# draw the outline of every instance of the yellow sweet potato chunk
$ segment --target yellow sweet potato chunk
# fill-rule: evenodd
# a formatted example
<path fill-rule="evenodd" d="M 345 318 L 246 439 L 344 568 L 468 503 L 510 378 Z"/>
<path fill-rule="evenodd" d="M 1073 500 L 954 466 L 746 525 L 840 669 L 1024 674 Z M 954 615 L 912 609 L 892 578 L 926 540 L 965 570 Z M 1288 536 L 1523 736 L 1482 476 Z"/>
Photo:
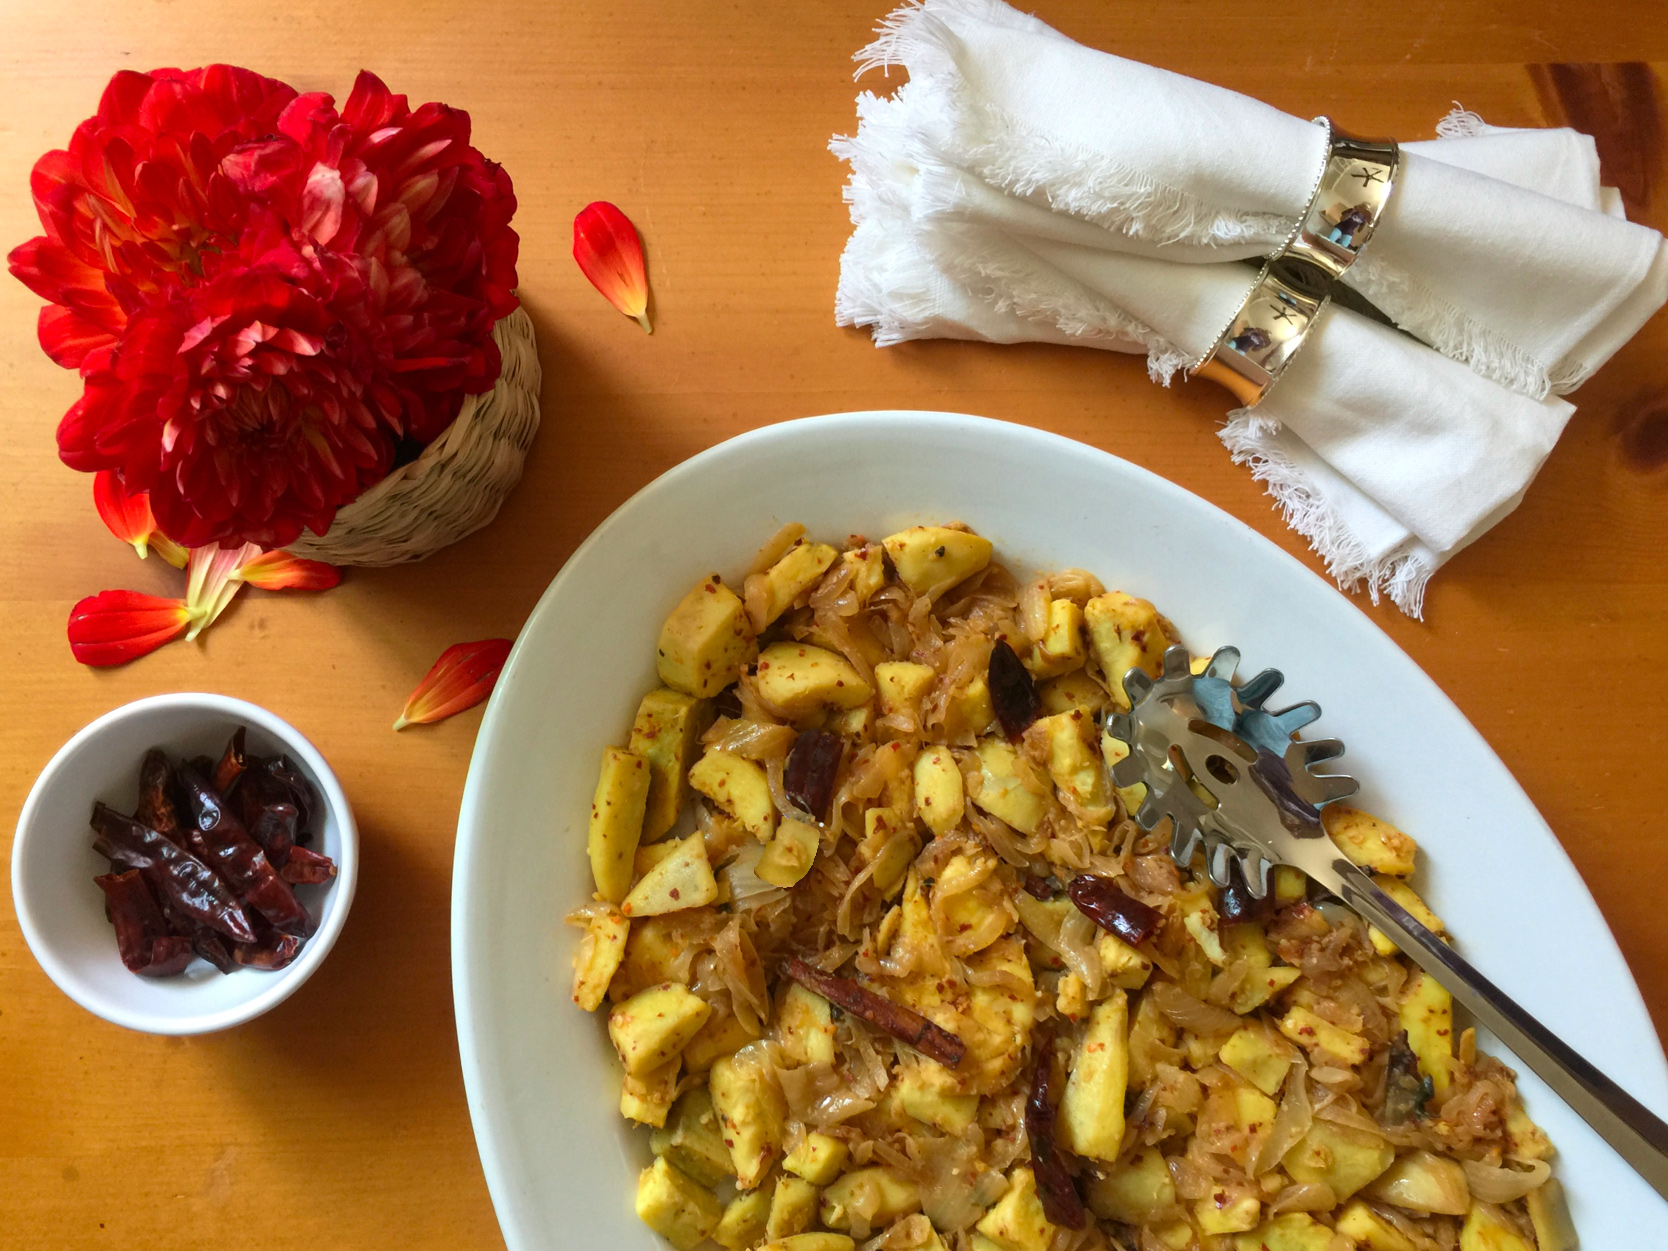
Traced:
<path fill-rule="evenodd" d="M 664 1126 L 651 1135 L 651 1150 L 705 1187 L 716 1187 L 726 1178 L 733 1176 L 733 1162 L 723 1140 L 718 1118 L 712 1105 L 709 1092 L 703 1087 L 694 1087 L 677 1099 Z"/>
<path fill-rule="evenodd" d="M 588 852 L 598 894 L 611 903 L 620 904 L 630 889 L 635 854 L 640 840 L 651 774 L 645 758 L 615 747 L 607 747 L 604 752 L 599 779 L 591 807 L 588 831 Z"/>
<path fill-rule="evenodd" d="M 1417 844 L 1414 839 L 1382 819 L 1346 805 L 1334 804 L 1325 808 L 1322 814 L 1323 826 L 1339 849 L 1354 863 L 1373 872 L 1402 877 L 1411 875 L 1416 867 Z"/>
<path fill-rule="evenodd" d="M 709 751 L 689 770 L 689 785 L 739 822 L 760 841 L 768 841 L 776 826 L 777 814 L 765 770 L 755 762 L 729 752 Z"/>
<path fill-rule="evenodd" d="M 987 679 L 982 676 L 973 679 L 949 697 L 946 703 L 943 724 L 943 735 L 948 742 L 964 742 L 968 737 L 984 734 L 995 719 Z"/>
<path fill-rule="evenodd" d="M 781 1150 L 787 1106 L 767 1063 L 745 1052 L 714 1062 L 709 1077 L 709 1088 L 735 1168 L 738 1188 L 745 1190 L 756 1188 L 766 1179 Z"/>
<path fill-rule="evenodd" d="M 741 600 L 714 573 L 697 585 L 674 610 L 662 628 L 657 647 L 657 668 L 665 684 L 694 697 L 710 698 L 736 680 L 742 668 L 757 652 L 756 636 Z"/>
<path fill-rule="evenodd" d="M 762 880 L 784 889 L 789 889 L 802 880 L 812 867 L 819 849 L 821 836 L 817 828 L 799 820 L 789 819 L 782 821 L 774 837 L 766 848 L 755 871 Z"/>
<path fill-rule="evenodd" d="M 1244 1078 L 1266 1095 L 1273 1096 L 1279 1091 L 1296 1056 L 1291 1046 L 1259 1025 L 1253 1024 L 1241 1028 L 1223 1045 L 1218 1057 L 1221 1062 Z"/>
<path fill-rule="evenodd" d="M 1201 1233 L 1207 1235 L 1222 1235 L 1249 1231 L 1257 1226 L 1261 1213 L 1261 1201 L 1254 1196 L 1231 1197 L 1227 1192 L 1220 1192 L 1220 1202 L 1215 1194 L 1199 1200 L 1193 1205 L 1194 1219 Z"/>
<path fill-rule="evenodd" d="M 1301 1005 L 1291 1008 L 1278 1024 L 1281 1033 L 1313 1054 L 1323 1054 L 1352 1067 L 1364 1063 L 1371 1051 L 1371 1044 L 1363 1037 L 1340 1028 Z"/>
<path fill-rule="evenodd" d="M 623 958 L 629 935 L 629 920 L 617 912 L 611 911 L 590 916 L 574 962 L 573 1002 L 585 1011 L 594 1011 L 601 1005 L 611 982 Z"/>
<path fill-rule="evenodd" d="M 930 666 L 907 661 L 901 662 L 886 661 L 875 666 L 876 685 L 881 714 L 887 716 L 903 713 L 913 717 L 917 713 L 920 701 L 936 680 L 936 671 Z"/>
<path fill-rule="evenodd" d="M 609 1034 L 628 1074 L 641 1077 L 671 1061 L 704 1025 L 712 1010 L 708 1004 L 681 984 L 668 982 L 642 991 L 614 1008 L 609 1019 Z"/>
<path fill-rule="evenodd" d="M 1331 1251 L 1334 1245 L 1334 1232 L 1305 1213 L 1286 1213 L 1267 1222 L 1250 1232 L 1238 1235 L 1234 1240 L 1235 1251 Z"/>
<path fill-rule="evenodd" d="M 1394 1161 L 1395 1151 L 1386 1140 L 1374 1134 L 1316 1119 L 1306 1136 L 1288 1151 L 1282 1162 L 1287 1172 L 1295 1181 L 1328 1184 L 1339 1202 L 1344 1201 L 1385 1172 Z"/>
<path fill-rule="evenodd" d="M 1132 1225 L 1146 1224 L 1158 1213 L 1170 1208 L 1177 1202 L 1173 1179 L 1161 1153 L 1154 1147 L 1146 1147 L 1139 1150 L 1121 1166 L 1114 1166 L 1106 1173 L 1092 1175 L 1084 1189 L 1087 1206 L 1100 1218 Z"/>
<path fill-rule="evenodd" d="M 654 1127 L 663 1127 L 676 1095 L 681 1058 L 675 1056 L 671 1061 L 639 1077 L 628 1073 L 623 1076 L 620 1104 L 621 1115 L 626 1119 Z"/>
<path fill-rule="evenodd" d="M 1129 1073 L 1127 994 L 1120 988 L 1093 1009 L 1060 1104 L 1058 1124 L 1062 1145 L 1079 1155 L 1107 1162 L 1116 1161 L 1125 1129 L 1124 1102 Z"/>
<path fill-rule="evenodd" d="M 876 1166 L 852 1171 L 841 1176 L 822 1192 L 820 1210 L 822 1224 L 832 1230 L 844 1231 L 851 1228 L 853 1210 L 862 1212 L 871 1226 L 882 1227 L 919 1209 L 921 1205 L 920 1191 L 916 1183 L 886 1167 Z"/>
<path fill-rule="evenodd" d="M 827 1000 L 797 983 L 790 983 L 781 998 L 776 1017 L 777 1036 L 788 1059 L 797 1064 L 832 1066 L 835 1062 L 835 1031 L 830 1004 Z"/>
<path fill-rule="evenodd" d="M 816 1220 L 818 1209 L 819 1187 L 800 1177 L 786 1173 L 778 1177 L 774 1186 L 766 1227 L 766 1238 L 777 1240 L 805 1232 Z"/>
<path fill-rule="evenodd" d="M 622 914 L 628 918 L 654 916 L 713 904 L 718 898 L 718 886 L 707 857 L 704 841 L 699 834 L 693 834 L 675 843 L 673 852 L 660 860 L 634 886 L 620 906 Z"/>
<path fill-rule="evenodd" d="M 757 1251 L 854 1251 L 856 1241 L 848 1235 L 821 1231 L 797 1234 L 760 1245 Z"/>
<path fill-rule="evenodd" d="M 1080 709 L 1090 715 L 1110 707 L 1111 700 L 1105 689 L 1088 673 L 1079 669 L 1043 683 L 1039 688 L 1039 696 L 1045 713 L 1054 714 Z"/>
<path fill-rule="evenodd" d="M 917 526 L 887 537 L 882 543 L 901 581 L 918 595 L 941 593 L 983 569 L 989 564 L 993 551 L 992 543 L 970 532 L 937 526 Z"/>
<path fill-rule="evenodd" d="M 755 631 L 761 633 L 817 582 L 839 555 L 835 548 L 800 538 L 765 572 L 748 578 L 744 589 L 751 625 Z"/>
<path fill-rule="evenodd" d="M 867 703 L 874 693 L 872 688 L 844 658 L 830 651 L 803 643 L 780 642 L 765 648 L 758 658 L 755 682 L 760 697 L 787 718 L 797 720 L 823 709 L 851 709 Z"/>
<path fill-rule="evenodd" d="M 669 1241 L 680 1251 L 688 1251 L 710 1236 L 718 1226 L 724 1211 L 723 1204 L 711 1193 L 661 1158 L 640 1174 L 636 1198 L 636 1211 L 640 1220 Z"/>
<path fill-rule="evenodd" d="M 764 1236 L 772 1195 L 770 1190 L 762 1188 L 740 1192 L 725 1209 L 723 1217 L 711 1236 L 713 1240 L 730 1251 L 744 1251 L 757 1245 Z"/>
<path fill-rule="evenodd" d="M 1028 670 L 1038 679 L 1055 678 L 1083 667 L 1088 655 L 1084 609 L 1070 600 L 1056 599 L 1049 604 L 1044 635 L 1025 657 Z"/>
<path fill-rule="evenodd" d="M 1026 834 L 1034 834 L 1047 808 L 1046 798 L 1025 786 L 1018 775 L 1018 753 L 1011 744 L 991 737 L 981 741 L 977 749 L 981 770 L 979 793 L 971 798 L 979 808 Z"/>
<path fill-rule="evenodd" d="M 1049 746 L 1049 770 L 1055 786 L 1088 814 L 1084 819 L 1091 824 L 1103 824 L 1111 818 L 1111 804 L 1104 779 L 1105 771 L 1101 756 L 1089 746 L 1089 738 L 1094 729 L 1091 717 L 1082 711 L 1076 709 L 1041 719 Z"/>
<path fill-rule="evenodd" d="M 844 1167 L 849 1155 L 849 1147 L 841 1140 L 816 1131 L 805 1135 L 801 1142 L 783 1161 L 783 1168 L 818 1186 L 825 1186 L 834 1181 Z"/>
<path fill-rule="evenodd" d="M 1026 1167 L 1016 1167 L 1009 1175 L 1009 1190 L 976 1224 L 977 1231 L 1003 1251 L 1048 1251 L 1056 1229 L 1043 1213 L 1032 1170 Z"/>
<path fill-rule="evenodd" d="M 1354 1240 L 1359 1251 L 1417 1251 L 1415 1244 L 1401 1231 L 1378 1215 L 1362 1201 L 1358 1199 L 1352 1201 L 1339 1213 L 1335 1226 L 1338 1232 Z"/>
<path fill-rule="evenodd" d="M 946 747 L 928 746 L 919 753 L 912 767 L 917 814 L 936 836 L 941 836 L 961 821 L 965 810 L 964 780 L 952 753 Z"/>
<path fill-rule="evenodd" d="M 1172 642 L 1156 609 L 1150 602 L 1119 591 L 1112 591 L 1089 600 L 1084 611 L 1092 649 L 1099 663 L 1114 704 L 1121 711 L 1131 707 L 1122 682 L 1129 669 L 1138 668 L 1155 678 L 1161 671 L 1163 653 Z"/>
<path fill-rule="evenodd" d="M 1474 1200 L 1460 1233 L 1460 1251 L 1536 1251 L 1535 1247 L 1519 1233 L 1504 1214 L 1493 1205 Z"/>
<path fill-rule="evenodd" d="M 1561 1184 L 1556 1178 L 1550 1178 L 1526 1197 L 1525 1204 L 1536 1239 L 1537 1251 L 1575 1251 L 1578 1241 Z"/>
<path fill-rule="evenodd" d="M 1421 897 L 1403 879 L 1383 874 L 1375 874 L 1373 881 L 1392 899 L 1428 929 L 1439 936 L 1445 935 L 1445 924 L 1425 903 Z M 1396 954 L 1399 948 L 1375 926 L 1369 926 L 1369 938 L 1376 951 L 1381 955 L 1390 956 Z"/>
<path fill-rule="evenodd" d="M 962 1135 L 971 1126 L 978 1112 L 979 1096 L 952 1093 L 943 1079 L 944 1070 L 935 1064 L 912 1064 L 899 1075 L 896 1082 L 898 1103 L 908 1115 L 954 1137 Z"/>
<path fill-rule="evenodd" d="M 693 1073 L 707 1072 L 716 1060 L 733 1054 L 756 1038 L 734 1014 L 715 1014 L 685 1048 L 683 1055 L 686 1071 Z"/>
<path fill-rule="evenodd" d="M 706 701 L 668 687 L 649 692 L 639 704 L 627 749 L 647 761 L 651 773 L 641 841 L 652 842 L 673 829 L 688 799 L 687 771 L 696 758 L 699 735 L 704 731 L 710 706 Z"/>
<path fill-rule="evenodd" d="M 1409 1046 L 1419 1058 L 1421 1070 L 1432 1079 L 1437 1101 L 1446 1098 L 1452 1079 L 1448 1061 L 1453 1055 L 1452 996 L 1437 980 L 1421 970 L 1414 970 L 1403 989 L 1398 1011 L 1399 1024 L 1407 1031 Z"/>

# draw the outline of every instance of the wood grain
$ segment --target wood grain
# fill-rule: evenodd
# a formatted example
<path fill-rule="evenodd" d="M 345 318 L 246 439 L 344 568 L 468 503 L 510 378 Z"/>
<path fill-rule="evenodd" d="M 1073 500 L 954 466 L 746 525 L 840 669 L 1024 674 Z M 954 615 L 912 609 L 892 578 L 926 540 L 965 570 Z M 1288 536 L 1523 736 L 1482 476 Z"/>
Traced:
<path fill-rule="evenodd" d="M 511 170 L 520 200 L 521 288 L 543 345 L 545 424 L 520 489 L 491 528 L 418 567 L 357 574 L 319 599 L 248 595 L 196 646 L 175 645 L 116 673 L 79 669 L 62 637 L 69 605 L 106 586 L 164 590 L 177 579 L 110 540 L 90 507 L 89 482 L 58 463 L 51 432 L 78 388 L 34 344 L 35 297 L 0 280 L 0 613 L 0 840 L 45 760 L 78 726 L 119 703 L 164 689 L 217 689 L 267 705 L 314 737 L 348 785 L 365 831 L 361 889 L 340 947 L 301 993 L 260 1021 L 215 1037 L 170 1041 L 130 1034 L 81 1012 L 50 984 L 25 949 L 6 898 L 0 912 L 0 1241 L 10 1248 L 210 1247 L 232 1239 L 266 1248 L 494 1247 L 500 1243 L 468 1128 L 451 1015 L 447 914 L 454 819 L 479 713 L 396 737 L 387 728 L 405 693 L 447 643 L 515 632 L 564 557 L 627 495 L 685 457 L 744 429 L 817 412 L 889 406 L 964 410 L 1052 429 L 1137 461 L 1225 508 L 1288 549 L 1311 559 L 1213 437 L 1224 405 L 1212 387 L 1152 388 L 1138 361 L 1072 349 L 932 343 L 881 351 L 831 323 L 838 254 L 848 229 L 827 138 L 854 125 L 851 62 L 886 1 L 804 3 L 502 0 L 321 3 L 317 0 L 91 0 L 76 6 L 10 3 L 0 60 L 9 90 L 0 146 L 0 241 L 35 234 L 27 174 L 36 155 L 65 141 L 114 70 L 230 60 L 340 97 L 363 65 L 417 100 L 442 99 L 472 112 L 477 144 Z M 1668 1022 L 1668 936 L 1658 777 L 1668 745 L 1668 456 L 1663 412 L 1668 325 L 1660 316 L 1576 397 L 1581 410 L 1520 510 L 1435 580 L 1424 625 L 1363 605 L 1462 706 L 1557 829 L 1616 932 L 1660 1027 Z M 1326 111 L 1355 131 L 1425 138 L 1455 98 L 1497 124 L 1540 125 L 1560 98 L 1531 66 L 1668 62 L 1668 31 L 1657 0 L 1410 1 L 1374 9 L 1371 23 L 1322 24 L 1311 4 L 1034 0 L 1041 14 L 1078 39 L 1252 93 L 1304 116 Z M 604 196 L 625 206 L 647 236 L 658 320 L 652 339 L 609 310 L 568 258 L 572 213 Z M 1631 196 L 1664 226 L 1661 193 Z M 1616 176 L 1663 167 L 1659 148 Z"/>

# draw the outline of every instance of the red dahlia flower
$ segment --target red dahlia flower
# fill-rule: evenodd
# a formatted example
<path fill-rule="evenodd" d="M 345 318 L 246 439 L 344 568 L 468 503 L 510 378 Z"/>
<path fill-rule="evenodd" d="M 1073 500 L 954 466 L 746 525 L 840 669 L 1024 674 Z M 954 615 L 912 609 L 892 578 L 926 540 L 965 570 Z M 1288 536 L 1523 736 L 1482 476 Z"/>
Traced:
<path fill-rule="evenodd" d="M 490 390 L 501 370 L 492 324 L 514 309 L 518 238 L 508 225 L 516 204 L 509 176 L 470 145 L 469 115 L 434 102 L 412 109 L 372 74 L 362 72 L 340 112 L 326 93 L 304 93 L 244 69 L 215 64 L 195 71 L 118 72 L 65 151 L 49 152 L 33 168 L 32 191 L 45 232 L 9 254 L 12 273 L 49 302 L 38 321 L 41 345 L 57 364 L 82 372 L 85 390 L 58 427 L 61 458 L 75 470 L 113 470 L 129 492 L 147 492 L 160 531 L 182 544 L 288 544 L 306 527 L 323 534 L 339 508 L 387 473 L 401 438 L 427 444 L 453 420 L 465 395 Z"/>

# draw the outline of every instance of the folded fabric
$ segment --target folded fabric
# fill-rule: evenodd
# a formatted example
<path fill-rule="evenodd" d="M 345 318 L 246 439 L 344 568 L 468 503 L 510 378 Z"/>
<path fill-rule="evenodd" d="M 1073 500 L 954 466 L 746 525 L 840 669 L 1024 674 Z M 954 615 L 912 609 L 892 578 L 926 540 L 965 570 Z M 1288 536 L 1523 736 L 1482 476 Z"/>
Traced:
<path fill-rule="evenodd" d="M 1278 247 L 1302 210 L 1322 154 L 1320 129 L 1222 89 L 1081 48 L 1040 24 L 990 0 L 931 0 L 893 15 L 865 57 L 905 55 L 912 78 L 890 97 L 860 96 L 858 135 L 832 145 L 853 167 L 846 193 L 856 228 L 843 256 L 836 320 L 872 328 L 877 345 L 928 337 L 1050 341 L 1145 353 L 1156 381 L 1202 356 L 1250 288 L 1255 271 L 1242 261 Z M 1249 465 L 1344 586 L 1360 585 L 1417 616 L 1430 573 L 1514 508 L 1574 409 L 1545 395 L 1596 368 L 1662 303 L 1668 267 L 1659 235 L 1621 220 L 1616 196 L 1600 185 L 1593 141 L 1570 130 L 1504 130 L 1457 111 L 1438 128 L 1443 139 L 1403 145 L 1403 166 L 1424 169 L 1415 210 L 1474 183 L 1483 199 L 1545 223 L 1564 221 L 1574 254 L 1608 269 L 1609 279 L 1585 287 L 1590 302 L 1516 293 L 1526 258 L 1488 275 L 1480 298 L 1442 266 L 1482 265 L 1490 251 L 1461 230 L 1445 236 L 1423 210 L 1386 220 L 1351 275 L 1382 249 L 1392 230 L 1413 222 L 1411 256 L 1444 255 L 1432 279 L 1471 301 L 1461 315 L 1445 297 L 1442 324 L 1464 330 L 1435 350 L 1336 304 L 1257 410 L 1233 413 L 1220 435 L 1237 460 Z M 1247 159 L 1262 132 L 1293 149 L 1308 142 L 1308 172 L 1295 182 L 1278 159 Z M 1382 309 L 1386 282 L 1405 292 L 1410 271 L 1421 295 L 1398 308 L 1433 309 L 1424 272 L 1382 265 L 1372 296 Z M 987 128 L 986 138 L 946 160 L 947 137 L 968 136 L 972 118 Z M 1520 307 L 1479 333 L 1476 318 L 1497 299 Z M 1104 133 L 1137 111 L 1148 115 L 1112 145 Z M 1155 131 L 1175 131 L 1188 157 L 1169 149 Z M 1098 155 L 1083 143 L 1086 131 L 1102 132 Z M 1529 266 L 1546 283 L 1557 262 Z M 1279 200 L 1301 181 L 1294 206 Z M 1407 198 L 1405 176 L 1390 203 Z"/>
<path fill-rule="evenodd" d="M 928 0 L 894 12 L 859 58 L 866 67 L 906 67 L 909 159 L 922 170 L 915 215 L 966 214 L 957 177 L 968 174 L 1002 193 L 1106 232 L 1099 246 L 1203 263 L 1264 255 L 1284 241 L 1305 209 L 1325 152 L 1324 128 L 1229 90 L 1082 46 L 998 0 Z M 1503 178 L 1515 148 L 1547 150 L 1531 141 L 1495 140 L 1499 152 L 1445 161 L 1433 145 L 1407 144 L 1394 192 L 1370 246 L 1345 279 L 1404 329 L 1486 376 L 1535 397 L 1572 390 L 1629 338 L 1668 296 L 1668 254 L 1660 235 L 1537 182 L 1536 157 L 1524 176 Z"/>

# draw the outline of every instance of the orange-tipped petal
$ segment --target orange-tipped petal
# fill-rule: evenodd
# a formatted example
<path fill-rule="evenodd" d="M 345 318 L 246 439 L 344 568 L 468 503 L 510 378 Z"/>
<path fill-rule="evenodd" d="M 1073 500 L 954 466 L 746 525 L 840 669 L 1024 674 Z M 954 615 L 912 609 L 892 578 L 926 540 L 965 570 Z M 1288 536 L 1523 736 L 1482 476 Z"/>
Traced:
<path fill-rule="evenodd" d="M 190 549 L 186 602 L 190 623 L 187 639 L 192 640 L 221 614 L 242 587 L 242 583 L 233 576 L 240 567 L 260 554 L 259 545 L 249 543 L 233 548 L 224 548 L 214 545 Z"/>
<path fill-rule="evenodd" d="M 341 574 L 337 567 L 323 562 L 297 557 L 285 550 L 273 550 L 258 555 L 238 568 L 232 577 L 264 590 L 322 590 L 332 588 L 340 582 Z"/>
<path fill-rule="evenodd" d="M 647 314 L 648 288 L 643 250 L 639 234 L 628 217 L 616 206 L 606 201 L 596 201 L 582 209 L 574 221 L 573 255 L 581 270 L 591 282 L 619 311 L 637 320 L 647 332 L 653 333 Z"/>
<path fill-rule="evenodd" d="M 473 706 L 490 696 L 513 642 L 507 639 L 490 639 L 454 645 L 446 650 L 411 694 L 393 728 L 397 731 L 410 724 L 424 724 L 439 721 Z"/>
<path fill-rule="evenodd" d="M 109 590 L 79 601 L 72 610 L 68 622 L 68 637 L 74 659 L 88 666 L 108 666 L 121 664 L 148 653 L 179 636 L 189 625 L 190 615 L 185 602 L 127 590 Z"/>
<path fill-rule="evenodd" d="M 133 547 L 142 559 L 146 556 L 148 547 L 156 530 L 156 523 L 150 506 L 147 492 L 129 492 L 114 471 L 102 470 L 95 475 L 93 489 L 95 506 L 101 518 L 114 536 Z"/>

